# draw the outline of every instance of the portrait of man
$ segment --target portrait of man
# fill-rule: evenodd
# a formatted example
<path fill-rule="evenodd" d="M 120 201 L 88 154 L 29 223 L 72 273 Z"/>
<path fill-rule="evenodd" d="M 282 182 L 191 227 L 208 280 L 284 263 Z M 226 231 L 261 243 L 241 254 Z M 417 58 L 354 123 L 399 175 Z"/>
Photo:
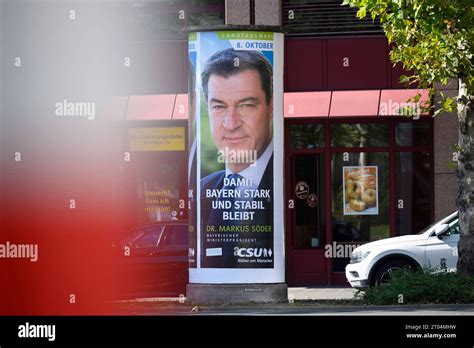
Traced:
<path fill-rule="evenodd" d="M 218 158 L 225 163 L 225 169 L 209 174 L 201 179 L 201 226 L 211 232 L 252 232 L 248 227 L 244 228 L 223 229 L 222 226 L 259 226 L 263 229 L 271 229 L 273 224 L 273 202 L 272 198 L 273 184 L 273 75 L 272 66 L 265 56 L 257 51 L 236 50 L 229 48 L 217 52 L 209 58 L 201 73 L 201 81 L 208 112 L 211 138 L 218 151 Z M 233 243 L 224 243 L 213 260 L 229 257 L 237 251 Z M 253 247 L 259 244 L 266 245 L 263 234 L 259 235 L 260 241 L 254 241 L 248 233 Z M 227 191 L 239 191 L 235 195 Z M 221 201 L 227 201 L 225 206 Z"/>

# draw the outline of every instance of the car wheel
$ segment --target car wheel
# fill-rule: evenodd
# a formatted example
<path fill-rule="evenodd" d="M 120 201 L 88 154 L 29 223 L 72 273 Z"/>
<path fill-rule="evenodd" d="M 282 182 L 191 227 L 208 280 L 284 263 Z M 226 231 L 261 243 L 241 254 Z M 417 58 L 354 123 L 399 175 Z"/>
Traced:
<path fill-rule="evenodd" d="M 373 285 L 378 286 L 383 286 L 388 284 L 393 277 L 394 272 L 402 270 L 407 274 L 408 272 L 413 271 L 413 266 L 407 262 L 400 260 L 391 260 L 393 261 L 388 261 L 384 263 L 380 266 L 375 274 L 374 278 Z"/>

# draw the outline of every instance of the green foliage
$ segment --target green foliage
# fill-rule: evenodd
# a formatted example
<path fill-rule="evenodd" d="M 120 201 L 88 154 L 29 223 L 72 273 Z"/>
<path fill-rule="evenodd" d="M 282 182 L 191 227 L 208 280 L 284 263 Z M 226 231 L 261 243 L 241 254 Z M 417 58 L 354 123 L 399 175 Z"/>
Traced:
<path fill-rule="evenodd" d="M 413 72 L 413 76 L 403 76 L 400 82 L 409 84 L 418 83 L 420 87 L 432 90 L 432 86 L 436 82 L 446 85 L 450 79 L 464 78 L 467 82 L 468 94 L 472 95 L 474 91 L 474 65 L 473 61 L 474 29 L 474 4 L 472 0 L 344 0 L 343 4 L 358 8 L 357 17 L 364 18 L 368 13 L 374 20 L 377 16 L 389 41 L 393 45 L 390 57 L 393 63 L 402 63 L 405 69 Z M 452 111 L 457 101 L 453 98 L 444 98 L 438 106 L 438 110 Z"/>
<path fill-rule="evenodd" d="M 356 296 L 360 298 L 367 304 L 384 305 L 419 304 L 435 304 L 474 303 L 474 276 L 464 277 L 451 272 L 446 272 L 446 264 L 444 260 L 439 269 L 426 268 L 422 271 L 410 272 L 395 272 L 393 279 L 386 285 L 368 289 L 367 291 L 359 291 Z"/>

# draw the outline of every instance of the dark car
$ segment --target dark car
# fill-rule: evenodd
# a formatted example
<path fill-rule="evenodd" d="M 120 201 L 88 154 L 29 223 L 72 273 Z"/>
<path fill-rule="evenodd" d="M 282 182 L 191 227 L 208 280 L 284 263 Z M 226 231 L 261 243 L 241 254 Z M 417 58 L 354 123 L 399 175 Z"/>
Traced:
<path fill-rule="evenodd" d="M 181 222 L 168 222 L 166 223 L 157 223 L 136 227 L 129 236 L 114 246 L 116 258 L 116 264 L 120 277 L 120 297 L 136 297 L 175 296 L 184 295 L 188 281 L 188 224 Z"/>

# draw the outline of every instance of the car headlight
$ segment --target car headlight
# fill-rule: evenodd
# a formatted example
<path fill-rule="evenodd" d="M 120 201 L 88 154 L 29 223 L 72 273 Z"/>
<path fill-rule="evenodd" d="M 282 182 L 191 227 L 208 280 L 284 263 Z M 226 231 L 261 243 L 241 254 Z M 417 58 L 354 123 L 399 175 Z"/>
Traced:
<path fill-rule="evenodd" d="M 364 251 L 366 252 L 360 251 L 356 251 L 358 252 L 354 252 L 351 254 L 350 263 L 358 263 L 364 260 L 370 253 L 370 251 Z"/>

